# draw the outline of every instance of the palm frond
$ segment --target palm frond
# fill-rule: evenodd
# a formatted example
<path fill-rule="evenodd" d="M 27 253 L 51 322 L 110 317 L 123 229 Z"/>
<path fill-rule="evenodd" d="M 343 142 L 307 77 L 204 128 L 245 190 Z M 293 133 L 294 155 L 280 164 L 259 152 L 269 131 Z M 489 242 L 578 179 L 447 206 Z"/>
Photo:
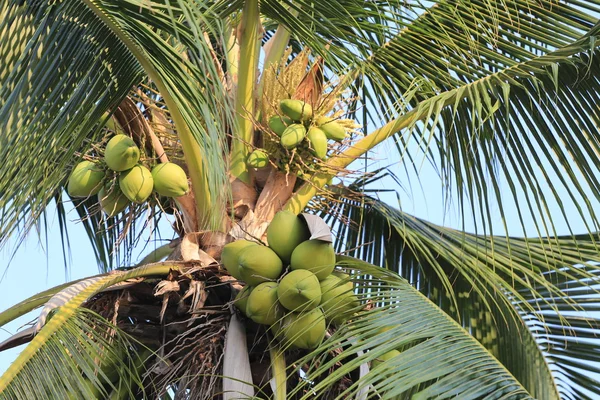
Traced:
<path fill-rule="evenodd" d="M 336 224 L 338 250 L 398 272 L 464 326 L 484 345 L 536 396 L 555 379 L 558 393 L 567 397 L 589 387 L 593 379 L 585 375 L 596 370 L 595 365 L 583 366 L 580 374 L 573 371 L 568 379 L 560 371 L 564 368 L 570 368 L 568 359 L 552 357 L 553 350 L 545 338 L 547 328 L 561 333 L 561 342 L 580 341 L 579 331 L 569 327 L 587 324 L 588 329 L 581 338 L 585 340 L 600 334 L 597 318 L 589 314 L 597 309 L 592 299 L 597 293 L 598 269 L 592 266 L 598 259 L 596 242 L 587 235 L 562 237 L 554 239 L 534 238 L 529 239 L 480 236 L 437 226 L 404 213 L 368 195 L 370 190 L 365 188 L 365 196 L 357 198 L 342 190 L 327 212 L 329 221 Z M 593 362 L 600 345 L 597 341 L 585 341 L 590 351 L 589 355 L 577 354 L 578 358 Z M 532 369 L 546 372 L 545 378 L 532 374 Z M 353 189 L 358 189 L 370 181 L 360 181 Z M 545 317 L 548 312 L 552 321 L 547 327 Z M 570 298 L 576 293 L 585 294 L 589 297 L 578 297 Z M 526 363 L 531 361 L 536 367 L 532 367 Z"/>
<path fill-rule="evenodd" d="M 376 306 L 360 312 L 350 322 L 345 324 L 320 346 L 298 362 L 298 366 L 306 366 L 304 383 L 291 394 L 304 393 L 303 398 L 319 397 L 332 398 L 351 398 L 364 388 L 369 389 L 369 397 L 377 398 L 422 399 L 432 398 L 491 399 L 501 398 L 516 399 L 532 398 L 525 388 L 482 346 L 450 317 L 442 312 L 407 282 L 394 273 L 377 268 L 357 259 L 342 256 L 338 258 L 338 264 L 354 272 L 359 290 L 364 289 L 363 299 Z M 335 392 L 336 384 L 365 364 L 392 350 L 398 350 L 400 354 L 380 365 L 374 367 L 361 379 L 348 382 L 346 386 Z M 553 398 L 551 387 L 547 387 L 539 398 Z"/>

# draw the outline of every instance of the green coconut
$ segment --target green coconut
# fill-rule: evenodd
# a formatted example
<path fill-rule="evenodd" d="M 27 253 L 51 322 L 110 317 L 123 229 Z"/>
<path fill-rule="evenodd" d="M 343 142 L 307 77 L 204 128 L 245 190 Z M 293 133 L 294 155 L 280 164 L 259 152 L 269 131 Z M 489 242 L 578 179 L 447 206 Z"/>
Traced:
<path fill-rule="evenodd" d="M 280 101 L 280 108 L 283 113 L 289 117 L 294 121 L 304 121 L 308 120 L 312 118 L 313 111 L 311 105 L 300 100 L 295 100 L 288 99 Z"/>
<path fill-rule="evenodd" d="M 153 178 L 154 190 L 161 195 L 169 197 L 179 197 L 184 195 L 189 191 L 188 179 L 184 170 L 177 164 L 171 162 L 167 162 L 156 165 L 151 172 Z"/>
<path fill-rule="evenodd" d="M 245 315 L 246 315 L 246 311 L 248 299 L 254 287 L 246 285 L 239 293 L 238 293 L 234 300 L 234 305 Z"/>
<path fill-rule="evenodd" d="M 257 323 L 267 325 L 272 325 L 283 316 L 283 311 L 278 301 L 277 294 L 277 288 L 278 286 L 276 282 L 265 282 L 256 286 L 251 292 L 247 299 L 246 312 L 246 316 L 250 318 Z"/>
<path fill-rule="evenodd" d="M 301 243 L 309 239 L 310 233 L 306 224 L 302 219 L 292 212 L 286 210 L 276 213 L 267 229 L 267 239 L 269 247 L 274 250 L 285 264 L 289 264 L 293 250 Z"/>
<path fill-rule="evenodd" d="M 275 115 L 269 119 L 268 124 L 269 128 L 274 132 L 280 137 L 281 137 L 286 128 L 294 122 L 289 118 L 281 116 Z"/>
<path fill-rule="evenodd" d="M 316 308 L 312 310 L 300 313 L 288 313 L 284 319 L 281 330 L 287 344 L 302 349 L 315 349 L 322 341 L 326 332 L 326 323 L 324 315 L 320 308 Z"/>
<path fill-rule="evenodd" d="M 324 132 L 320 129 L 316 127 L 311 127 L 308 131 L 307 137 L 309 141 L 311 153 L 321 160 L 325 160 L 327 153 L 327 138 Z"/>
<path fill-rule="evenodd" d="M 280 141 L 283 147 L 287 149 L 292 149 L 299 145 L 303 141 L 307 134 L 306 128 L 301 124 L 292 124 L 286 128 L 281 137 Z"/>
<path fill-rule="evenodd" d="M 124 195 L 118 185 L 111 185 L 109 184 L 102 187 L 98 194 L 98 199 L 102 209 L 109 217 L 112 217 L 124 210 L 130 202 L 128 198 Z"/>
<path fill-rule="evenodd" d="M 221 263 L 229 273 L 230 275 L 239 280 L 242 279 L 239 272 L 239 256 L 241 251 L 247 247 L 253 245 L 258 245 L 257 243 L 248 241 L 242 239 L 226 244 L 223 248 L 221 255 Z"/>
<path fill-rule="evenodd" d="M 250 285 L 257 285 L 263 282 L 277 279 L 281 274 L 283 267 L 282 261 L 273 250 L 266 246 L 258 245 L 256 246 L 249 246 L 241 250 L 239 254 L 239 274 L 244 281 Z"/>
<path fill-rule="evenodd" d="M 261 149 L 257 149 L 250 153 L 247 159 L 247 163 L 250 167 L 257 168 L 262 168 L 266 167 L 269 163 L 269 154 L 265 150 Z"/>
<path fill-rule="evenodd" d="M 385 362 L 390 360 L 401 354 L 398 350 L 392 350 L 374 359 L 371 364 L 372 368 L 374 368 L 381 364 L 385 363 Z"/>
<path fill-rule="evenodd" d="M 279 283 L 278 292 L 279 301 L 287 310 L 299 312 L 311 310 L 317 307 L 321 301 L 321 287 L 317 278 L 313 273 L 307 270 L 295 270 L 285 275 Z"/>
<path fill-rule="evenodd" d="M 352 314 L 352 313 L 360 304 L 356 296 L 353 291 L 353 286 L 352 282 L 345 282 L 334 274 L 328 276 L 320 282 L 320 287 L 322 294 L 320 306 L 328 319 L 339 325 L 346 321 Z"/>
<path fill-rule="evenodd" d="M 102 182 L 105 177 L 105 172 L 98 164 L 90 161 L 82 161 L 76 165 L 71 174 L 68 181 L 67 191 L 71 197 L 88 197 L 97 194 L 102 188 Z"/>
<path fill-rule="evenodd" d="M 134 167 L 140 159 L 140 150 L 132 139 L 128 135 L 119 134 L 110 139 L 106 147 L 104 155 L 106 163 L 110 169 L 118 172 L 125 171 Z"/>
<path fill-rule="evenodd" d="M 345 128 L 334 120 L 328 117 L 322 116 L 316 119 L 317 126 L 323 131 L 328 139 L 334 140 L 340 142 L 346 138 L 346 133 Z"/>
<path fill-rule="evenodd" d="M 319 280 L 323 280 L 332 272 L 335 267 L 335 252 L 331 244 L 327 242 L 319 240 L 308 240 L 299 244 L 292 253 L 290 263 L 291 270 L 304 269 L 309 270 L 315 274 Z"/>
<path fill-rule="evenodd" d="M 137 203 L 144 203 L 153 191 L 153 180 L 152 173 L 145 167 L 141 165 L 137 165 L 132 168 L 120 174 L 119 179 L 119 185 L 124 195 L 130 200 Z"/>

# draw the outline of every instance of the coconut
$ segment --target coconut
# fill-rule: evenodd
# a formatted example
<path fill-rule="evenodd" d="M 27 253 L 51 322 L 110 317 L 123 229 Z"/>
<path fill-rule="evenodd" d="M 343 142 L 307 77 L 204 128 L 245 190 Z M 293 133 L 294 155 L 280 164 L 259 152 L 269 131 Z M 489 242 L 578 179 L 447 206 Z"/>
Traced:
<path fill-rule="evenodd" d="M 289 117 L 294 121 L 304 121 L 308 120 L 312 117 L 313 111 L 311 105 L 300 100 L 295 100 L 288 99 L 280 101 L 280 108 L 283 113 Z"/>
<path fill-rule="evenodd" d="M 322 130 L 328 139 L 334 140 L 340 142 L 346 138 L 346 132 L 343 126 L 336 122 L 332 119 L 328 117 L 323 116 L 316 119 L 316 123 L 318 127 Z"/>
<path fill-rule="evenodd" d="M 285 275 L 280 281 L 278 289 L 278 294 L 279 302 L 286 308 L 291 311 L 306 311 L 311 310 L 317 307 L 321 301 L 321 289 L 318 278 L 311 272 L 307 270 L 295 270 Z"/>
<path fill-rule="evenodd" d="M 265 246 L 258 245 L 256 246 L 249 246 L 243 249 L 239 254 L 239 274 L 244 281 L 250 285 L 257 285 L 260 283 L 277 279 L 281 274 L 283 267 L 282 261 L 273 250 Z"/>
<path fill-rule="evenodd" d="M 239 292 L 234 300 L 234 304 L 245 316 L 246 314 L 246 310 L 248 299 L 251 293 L 254 288 L 251 286 L 246 285 L 240 292 Z"/>
<path fill-rule="evenodd" d="M 377 366 L 386 362 L 401 354 L 398 350 L 392 350 L 374 359 L 371 366 L 373 368 L 377 367 Z"/>
<path fill-rule="evenodd" d="M 123 194 L 118 185 L 111 185 L 109 184 L 102 187 L 98 194 L 98 199 L 102 209 L 109 217 L 112 217 L 124 210 L 129 203 L 129 199 Z"/>
<path fill-rule="evenodd" d="M 257 168 L 262 168 L 266 167 L 269 163 L 269 154 L 265 150 L 261 149 L 257 149 L 250 153 L 247 159 L 247 163 L 250 167 Z"/>
<path fill-rule="evenodd" d="M 299 313 L 291 313 L 287 314 L 283 321 L 281 329 L 286 342 L 286 344 L 303 349 L 312 349 L 317 347 L 322 341 L 325 335 L 326 329 L 326 325 L 325 318 L 320 308 L 316 308 L 310 311 Z"/>
<path fill-rule="evenodd" d="M 133 140 L 128 136 L 120 134 L 113 137 L 107 144 L 104 155 L 106 163 L 110 169 L 119 172 L 130 169 L 136 165 L 140 157 L 140 151 Z"/>
<path fill-rule="evenodd" d="M 104 170 L 96 163 L 89 161 L 82 161 L 76 165 L 71 174 L 68 181 L 67 191 L 71 197 L 88 197 L 97 194 L 102 188 L 102 182 L 105 176 Z"/>
<path fill-rule="evenodd" d="M 320 129 L 316 127 L 311 127 L 308 132 L 307 137 L 310 143 L 310 147 L 311 153 L 321 160 L 325 159 L 327 154 L 327 138 L 324 132 Z"/>
<path fill-rule="evenodd" d="M 171 162 L 167 162 L 156 165 L 151 172 L 154 184 L 154 190 L 161 195 L 169 197 L 179 197 L 185 195 L 189 189 L 188 180 L 185 171 L 177 164 Z"/>
<path fill-rule="evenodd" d="M 232 276 L 237 279 L 242 279 L 239 273 L 239 255 L 242 250 L 249 246 L 253 245 L 257 245 L 257 243 L 252 242 L 242 239 L 226 244 L 223 248 L 221 255 L 221 263 L 229 273 Z"/>
<path fill-rule="evenodd" d="M 286 128 L 281 137 L 280 141 L 283 147 L 287 149 L 292 149 L 299 145 L 303 141 L 307 134 L 306 128 L 301 124 L 292 124 Z"/>
<path fill-rule="evenodd" d="M 269 119 L 268 124 L 269 128 L 274 132 L 280 137 L 281 137 L 286 128 L 294 122 L 289 118 L 285 117 L 281 117 L 277 115 L 274 115 Z"/>
<path fill-rule="evenodd" d="M 331 243 L 318 240 L 308 240 L 299 244 L 292 253 L 290 263 L 291 270 L 304 269 L 309 270 L 315 274 L 319 280 L 323 280 L 332 272 L 335 267 L 335 253 Z"/>
<path fill-rule="evenodd" d="M 352 282 L 345 282 L 334 274 L 328 276 L 320 282 L 320 287 L 322 294 L 320 306 L 328 319 L 333 321 L 336 325 L 340 325 L 350 317 L 354 309 L 361 305 L 353 291 L 353 286 Z"/>
<path fill-rule="evenodd" d="M 145 167 L 141 165 L 137 165 L 132 168 L 120 174 L 119 179 L 119 185 L 124 195 L 130 200 L 137 203 L 144 203 L 153 191 L 153 182 L 152 173 Z"/>
<path fill-rule="evenodd" d="M 251 292 L 247 299 L 246 312 L 247 316 L 257 323 L 267 325 L 272 325 L 283 316 L 283 311 L 278 301 L 277 294 L 277 282 L 265 282 L 256 286 Z"/>
<path fill-rule="evenodd" d="M 267 229 L 267 239 L 269 247 L 274 250 L 285 264 L 289 263 L 293 250 L 301 243 L 309 239 L 310 233 L 306 224 L 302 219 L 292 212 L 286 210 L 276 213 Z"/>

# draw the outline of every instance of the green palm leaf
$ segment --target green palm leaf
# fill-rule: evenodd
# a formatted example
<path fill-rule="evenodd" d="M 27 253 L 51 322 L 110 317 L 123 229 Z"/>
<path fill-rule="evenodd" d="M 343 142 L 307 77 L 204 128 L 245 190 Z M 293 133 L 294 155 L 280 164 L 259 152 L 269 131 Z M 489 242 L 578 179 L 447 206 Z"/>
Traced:
<path fill-rule="evenodd" d="M 340 256 L 337 263 L 359 275 L 364 274 L 370 276 L 364 279 L 356 278 L 359 287 L 370 287 L 369 292 L 362 297 L 380 306 L 367 311 L 361 311 L 357 317 L 337 331 L 317 349 L 297 363 L 301 366 L 306 365 L 305 384 L 296 390 L 307 393 L 301 398 L 310 398 L 316 395 L 328 398 L 350 398 L 363 388 L 370 387 L 369 397 L 419 399 L 437 398 L 486 399 L 506 398 L 517 399 L 532 398 L 524 387 L 483 347 L 450 317 L 442 312 L 407 282 L 394 273 L 380 269 L 356 259 Z M 351 382 L 346 389 L 331 393 L 334 385 L 361 365 L 374 360 L 393 349 L 399 349 L 401 354 L 374 368 L 359 381 Z M 547 387 L 541 398 L 552 398 L 551 387 Z M 335 352 L 342 345 L 345 351 Z"/>

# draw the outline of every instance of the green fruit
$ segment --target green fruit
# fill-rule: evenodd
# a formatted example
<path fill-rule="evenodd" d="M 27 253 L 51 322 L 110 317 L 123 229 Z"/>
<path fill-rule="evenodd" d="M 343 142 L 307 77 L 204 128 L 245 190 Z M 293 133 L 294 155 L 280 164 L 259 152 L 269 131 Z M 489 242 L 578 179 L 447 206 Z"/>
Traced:
<path fill-rule="evenodd" d="M 273 218 L 267 229 L 267 240 L 270 248 L 273 249 L 285 264 L 289 264 L 293 250 L 301 243 L 309 239 L 310 233 L 304 221 L 294 213 L 289 211 L 279 211 Z"/>
<path fill-rule="evenodd" d="M 99 202 L 103 211 L 110 217 L 112 217 L 124 210 L 130 202 L 127 198 L 122 192 L 118 185 L 106 185 L 99 191 L 98 196 Z"/>
<path fill-rule="evenodd" d="M 234 300 L 234 305 L 245 315 L 246 315 L 246 311 L 248 299 L 250 295 L 254 288 L 255 287 L 249 286 L 247 285 L 239 292 Z"/>
<path fill-rule="evenodd" d="M 257 245 L 257 243 L 252 242 L 242 239 L 226 244 L 223 248 L 221 255 L 221 263 L 229 273 L 230 275 L 239 280 L 242 279 L 239 272 L 239 256 L 241 251 L 247 247 L 253 245 Z"/>
<path fill-rule="evenodd" d="M 185 172 L 179 165 L 169 162 L 156 165 L 151 172 L 154 184 L 154 190 L 161 195 L 169 197 L 179 197 L 185 195 L 189 189 L 188 180 Z"/>
<path fill-rule="evenodd" d="M 247 163 L 250 167 L 257 168 L 262 168 L 266 167 L 269 163 L 269 154 L 265 150 L 261 149 L 256 149 L 248 156 Z"/>
<path fill-rule="evenodd" d="M 294 122 L 290 119 L 286 117 L 281 117 L 277 115 L 274 115 L 269 119 L 268 124 L 269 128 L 273 131 L 280 137 L 281 137 L 286 128 Z"/>
<path fill-rule="evenodd" d="M 311 127 L 308 132 L 307 137 L 310 143 L 310 147 L 311 153 L 321 160 L 324 160 L 327 154 L 327 138 L 324 132 L 320 129 L 316 127 Z"/>
<path fill-rule="evenodd" d="M 255 287 L 251 292 L 247 300 L 246 313 L 247 316 L 257 323 L 267 325 L 272 325 L 283 316 L 283 311 L 277 299 L 277 282 L 264 282 Z"/>
<path fill-rule="evenodd" d="M 336 325 L 340 325 L 350 317 L 352 313 L 360 304 L 356 296 L 353 291 L 353 286 L 352 282 L 345 282 L 334 274 L 328 276 L 320 282 L 320 286 L 322 294 L 322 298 L 320 304 L 327 319 L 332 320 Z"/>
<path fill-rule="evenodd" d="M 306 311 L 311 310 L 317 307 L 321 301 L 321 289 L 318 278 L 312 272 L 305 270 L 295 270 L 285 275 L 280 281 L 278 289 L 278 294 L 279 302 L 286 308 L 291 311 Z"/>
<path fill-rule="evenodd" d="M 105 176 L 105 173 L 96 163 L 88 161 L 83 161 L 76 165 L 71 174 L 68 181 L 67 191 L 71 197 L 88 197 L 97 194 L 102 188 L 102 182 Z"/>
<path fill-rule="evenodd" d="M 303 349 L 312 349 L 317 347 L 322 341 L 325 335 L 326 329 L 326 325 L 325 318 L 322 312 L 318 307 L 313 310 L 301 313 L 290 313 L 284 318 L 281 330 L 288 345 Z"/>
<path fill-rule="evenodd" d="M 281 274 L 283 267 L 282 262 L 275 252 L 266 246 L 259 245 L 257 246 L 249 246 L 242 250 L 239 255 L 239 272 L 241 279 L 250 285 L 257 285 L 260 283 L 277 279 Z"/>
<path fill-rule="evenodd" d="M 307 240 L 297 246 L 292 253 L 291 257 L 290 266 L 292 270 L 303 269 L 309 270 L 315 274 L 319 280 L 323 280 L 332 272 L 335 267 L 335 253 L 331 243 L 318 240 Z"/>
<path fill-rule="evenodd" d="M 313 111 L 311 105 L 300 100 L 295 100 L 287 99 L 280 102 L 280 108 L 283 113 L 295 121 L 303 121 L 308 120 L 312 118 Z"/>
<path fill-rule="evenodd" d="M 120 174 L 119 179 L 119 185 L 124 195 L 130 200 L 137 203 L 143 203 L 151 195 L 153 188 L 153 182 L 152 173 L 145 167 L 141 165 L 137 165 L 132 168 Z"/>
<path fill-rule="evenodd" d="M 110 169 L 119 172 L 130 169 L 136 165 L 140 157 L 140 151 L 133 140 L 128 136 L 120 134 L 113 137 L 107 144 L 104 155 L 106 163 Z"/>
<path fill-rule="evenodd" d="M 307 134 L 306 128 L 301 124 L 292 124 L 286 128 L 281 137 L 280 141 L 283 147 L 287 149 L 292 149 L 299 145 L 303 141 Z"/>
<path fill-rule="evenodd" d="M 386 361 L 390 360 L 395 357 L 400 355 L 401 353 L 397 350 L 392 350 L 388 352 L 387 352 L 373 360 L 372 363 L 372 368 L 374 368 L 381 364 L 385 363 Z"/>
<path fill-rule="evenodd" d="M 323 116 L 316 119 L 316 123 L 319 128 L 323 131 L 328 139 L 334 140 L 340 142 L 346 138 L 346 132 L 343 126 L 336 122 L 332 119 L 328 117 Z"/>

